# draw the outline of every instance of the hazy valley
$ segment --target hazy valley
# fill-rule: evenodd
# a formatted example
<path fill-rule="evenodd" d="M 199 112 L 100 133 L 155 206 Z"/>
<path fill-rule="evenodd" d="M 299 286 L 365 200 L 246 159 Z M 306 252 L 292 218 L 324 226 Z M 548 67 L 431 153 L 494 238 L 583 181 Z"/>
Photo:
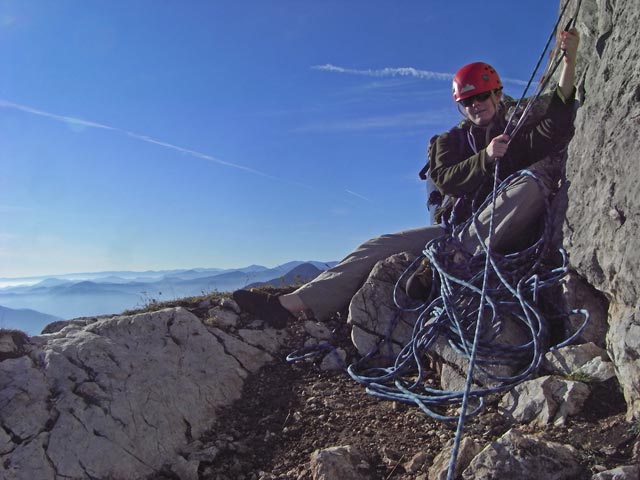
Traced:
<path fill-rule="evenodd" d="M 33 335 L 38 334 L 46 324 L 57 319 L 66 319 L 115 313 L 144 306 L 154 301 L 163 301 L 215 292 L 232 291 L 239 288 L 264 284 L 279 286 L 294 284 L 309 281 L 336 262 L 292 261 L 273 268 L 256 265 L 235 269 L 201 268 L 182 270 L 136 272 L 128 271 L 84 273 L 15 279 L 0 278 L 0 285 L 8 285 L 0 289 L 0 327 L 19 329 Z"/>

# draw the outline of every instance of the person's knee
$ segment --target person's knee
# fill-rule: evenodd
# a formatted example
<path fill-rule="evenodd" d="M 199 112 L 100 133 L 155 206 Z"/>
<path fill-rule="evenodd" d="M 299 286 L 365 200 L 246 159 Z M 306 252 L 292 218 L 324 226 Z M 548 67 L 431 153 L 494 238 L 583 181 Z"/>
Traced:
<path fill-rule="evenodd" d="M 544 208 L 549 192 L 544 184 L 529 176 L 525 175 L 516 179 L 512 184 L 508 185 L 504 192 L 503 202 L 519 210 L 537 212 Z"/>

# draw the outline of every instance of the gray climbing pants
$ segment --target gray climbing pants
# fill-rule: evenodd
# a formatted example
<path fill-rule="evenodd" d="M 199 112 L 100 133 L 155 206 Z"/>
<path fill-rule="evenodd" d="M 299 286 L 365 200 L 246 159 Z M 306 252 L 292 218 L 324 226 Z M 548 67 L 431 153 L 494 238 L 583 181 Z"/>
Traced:
<path fill-rule="evenodd" d="M 421 254 L 427 242 L 446 233 L 440 226 L 433 225 L 380 236 L 369 240 L 359 246 L 335 266 L 322 273 L 312 281 L 293 292 L 313 313 L 316 319 L 325 320 L 346 307 L 354 295 L 362 285 L 377 262 L 397 253 L 406 252 L 416 255 Z M 545 187 L 529 177 L 523 176 L 515 179 L 496 199 L 492 245 L 499 249 L 508 247 L 536 225 L 545 207 L 545 199 L 550 193 Z M 459 238 L 466 250 L 475 254 L 481 251 L 478 235 L 485 241 L 488 235 L 491 208 L 487 208 L 478 215 L 478 232 L 472 225 L 463 231 Z"/>

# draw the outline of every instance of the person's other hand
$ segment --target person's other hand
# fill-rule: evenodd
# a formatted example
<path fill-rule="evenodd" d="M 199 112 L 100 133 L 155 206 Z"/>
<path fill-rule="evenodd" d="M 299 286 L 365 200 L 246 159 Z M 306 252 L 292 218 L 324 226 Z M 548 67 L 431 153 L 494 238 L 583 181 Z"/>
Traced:
<path fill-rule="evenodd" d="M 573 28 L 568 31 L 564 31 L 560 32 L 560 48 L 564 51 L 565 57 L 565 62 L 570 62 L 575 63 L 577 55 L 577 51 L 579 43 L 580 38 L 577 29 Z"/>

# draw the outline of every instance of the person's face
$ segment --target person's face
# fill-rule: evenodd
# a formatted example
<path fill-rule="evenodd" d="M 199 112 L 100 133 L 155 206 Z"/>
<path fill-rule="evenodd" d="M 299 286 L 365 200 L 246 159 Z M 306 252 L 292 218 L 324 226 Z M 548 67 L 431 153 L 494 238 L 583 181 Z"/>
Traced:
<path fill-rule="evenodd" d="M 487 126 L 492 120 L 496 113 L 496 102 L 498 98 L 499 92 L 493 95 L 491 92 L 486 92 L 460 101 L 465 111 L 467 118 L 475 124 L 479 126 Z"/>

